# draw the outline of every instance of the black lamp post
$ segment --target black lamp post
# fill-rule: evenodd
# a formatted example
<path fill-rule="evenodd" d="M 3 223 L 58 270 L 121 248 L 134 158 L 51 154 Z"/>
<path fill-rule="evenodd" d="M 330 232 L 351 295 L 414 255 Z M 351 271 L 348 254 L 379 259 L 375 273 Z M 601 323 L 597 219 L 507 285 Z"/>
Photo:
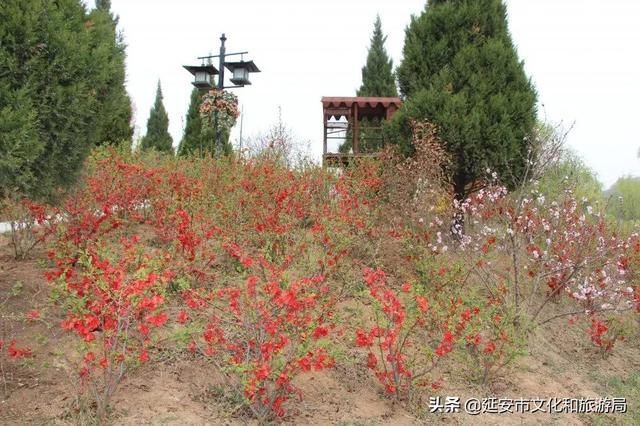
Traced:
<path fill-rule="evenodd" d="M 209 90 L 213 88 L 213 76 L 218 74 L 217 89 L 220 91 L 230 88 L 239 88 L 252 83 L 249 80 L 249 73 L 260 71 L 253 61 L 244 61 L 243 56 L 246 52 L 226 53 L 225 42 L 227 40 L 224 32 L 220 38 L 221 43 L 218 55 L 214 55 L 199 57 L 203 62 L 201 66 L 184 66 L 185 69 L 194 75 L 193 85 L 203 91 Z M 221 138 L 221 134 L 218 127 L 218 119 L 216 111 L 214 124 L 216 133 L 216 141 L 215 154 L 217 156 L 221 149 L 222 143 Z M 232 86 L 224 86 L 224 81 L 225 67 L 234 75 L 230 80 L 234 85 Z M 217 57 L 219 58 L 219 69 L 217 69 L 210 63 L 204 65 L 204 60 L 210 60 Z M 226 62 L 226 57 L 240 55 L 242 59 L 238 62 Z"/>

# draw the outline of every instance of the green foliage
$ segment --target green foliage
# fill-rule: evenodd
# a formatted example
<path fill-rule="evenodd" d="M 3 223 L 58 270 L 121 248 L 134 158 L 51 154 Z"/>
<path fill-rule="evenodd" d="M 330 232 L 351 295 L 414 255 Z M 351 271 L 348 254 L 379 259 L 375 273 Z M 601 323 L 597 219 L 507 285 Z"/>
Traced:
<path fill-rule="evenodd" d="M 95 136 L 95 129 L 99 104 L 95 91 L 96 85 L 93 69 L 103 65 L 96 62 L 85 8 L 79 0 L 62 0 L 54 2 L 42 0 L 5 0 L 0 5 L 0 103 L 0 197 L 16 190 L 33 198 L 53 198 L 58 190 L 73 183 Z"/>
<path fill-rule="evenodd" d="M 98 102 L 94 140 L 95 144 L 117 144 L 125 141 L 130 144 L 133 132 L 131 125 L 132 111 L 131 103 L 125 87 L 125 46 L 121 35 L 116 30 L 118 19 L 111 14 L 109 1 L 96 1 L 96 7 L 89 15 L 87 26 L 91 40 L 92 52 L 92 67 L 91 72 L 95 80 L 95 90 Z"/>
<path fill-rule="evenodd" d="M 362 69 L 362 83 L 357 92 L 357 96 L 363 96 L 367 97 L 372 96 L 392 97 L 397 96 L 397 91 L 395 81 L 393 74 L 393 61 L 389 56 L 384 45 L 386 41 L 387 37 L 383 35 L 381 20 L 379 16 L 377 16 L 365 65 Z"/>
<path fill-rule="evenodd" d="M 457 196 L 464 196 L 469 184 L 485 175 L 487 167 L 496 171 L 509 186 L 515 186 L 524 173 L 527 149 L 526 138 L 534 127 L 536 118 L 536 93 L 525 73 L 508 31 L 505 5 L 499 0 L 442 0 L 429 2 L 424 12 L 419 17 L 413 17 L 407 29 L 402 62 L 398 70 L 399 85 L 406 102 L 389 127 L 389 136 L 397 139 L 406 155 L 412 152 L 409 123 L 412 119 L 432 121 L 439 129 L 439 135 L 445 142 L 455 164 L 453 179 Z"/>
<path fill-rule="evenodd" d="M 151 109 L 149 118 L 147 122 L 147 132 L 141 141 L 141 150 L 154 149 L 161 152 L 173 153 L 172 138 L 168 131 L 168 127 L 169 119 L 162 101 L 163 97 L 160 82 L 158 82 L 156 97 L 154 105 Z"/>
<path fill-rule="evenodd" d="M 0 139 L 0 198 L 4 198 L 9 192 L 26 193 L 35 187 L 36 181 L 34 171 L 29 165 L 42 154 L 44 147 L 38 140 L 38 132 L 37 113 L 33 107 L 26 89 L 22 88 L 16 91 L 4 91 L 0 88 Z"/>
<path fill-rule="evenodd" d="M 357 91 L 357 96 L 368 97 L 393 97 L 398 96 L 395 80 L 393 73 L 393 61 L 389 56 L 384 45 L 387 37 L 383 35 L 381 20 L 379 16 L 377 16 L 365 65 L 362 67 L 362 83 L 360 87 Z M 382 137 L 381 132 L 371 127 L 379 127 L 381 123 L 372 123 L 362 122 L 360 130 L 360 150 L 364 152 L 376 149 L 380 146 L 380 141 L 373 139 Z M 346 141 L 339 147 L 339 151 L 343 153 L 348 152 L 352 147 L 350 132 Z M 371 140 L 367 141 L 368 136 Z"/>
<path fill-rule="evenodd" d="M 618 220 L 629 221 L 640 221 L 640 177 L 626 176 L 618 179 L 614 185 L 606 192 L 610 199 L 608 205 L 608 212 Z"/>
<path fill-rule="evenodd" d="M 184 134 L 178 149 L 178 155 L 183 156 L 197 153 L 201 155 L 207 151 L 211 152 L 211 145 L 210 141 L 211 135 L 205 134 L 206 129 L 203 129 L 201 117 L 199 111 L 202 95 L 198 89 L 194 88 L 191 94 L 191 98 L 189 108 L 187 113 Z"/>
<path fill-rule="evenodd" d="M 10 193 L 20 193 L 35 199 L 52 199 L 75 181 L 85 157 L 93 145 L 130 139 L 131 129 L 129 125 L 131 109 L 124 87 L 124 47 L 116 34 L 116 22 L 109 13 L 108 2 L 98 2 L 99 8 L 88 14 L 81 1 L 77 0 L 5 0 L 0 3 L 0 111 L 0 198 Z"/>
<path fill-rule="evenodd" d="M 566 190 L 571 190 L 575 195 L 576 199 L 581 200 L 586 199 L 591 204 L 602 201 L 602 185 L 593 170 L 587 166 L 584 162 L 578 155 L 571 151 L 565 151 L 559 161 L 547 169 L 537 183 L 538 191 L 548 199 L 559 199 Z"/>

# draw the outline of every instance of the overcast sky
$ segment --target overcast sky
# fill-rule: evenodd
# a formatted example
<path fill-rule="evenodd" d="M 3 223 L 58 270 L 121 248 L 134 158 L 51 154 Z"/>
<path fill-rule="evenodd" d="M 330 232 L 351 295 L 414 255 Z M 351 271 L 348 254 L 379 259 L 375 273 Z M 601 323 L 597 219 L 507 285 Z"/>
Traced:
<path fill-rule="evenodd" d="M 299 140 L 311 142 L 312 154 L 319 159 L 321 154 L 322 112 L 320 100 L 321 96 L 353 96 L 361 81 L 361 68 L 364 63 L 376 13 L 380 14 L 387 39 L 386 47 L 396 66 L 400 63 L 405 30 L 411 15 L 423 12 L 426 0 L 305 0 L 208 0 L 112 0 L 112 10 L 118 15 L 127 45 L 127 87 L 134 104 L 136 135 L 144 135 L 149 111 L 154 99 L 157 79 L 161 81 L 175 147 L 181 138 L 193 78 L 181 65 L 200 63 L 196 57 L 218 52 L 220 34 L 227 33 L 227 52 L 250 51 L 246 59 L 253 59 L 262 72 L 251 76 L 254 85 L 235 90 L 244 109 L 244 137 L 263 134 L 277 119 L 278 106 L 282 108 L 283 119 Z M 509 23 L 513 39 L 539 94 L 539 117 L 555 123 L 575 124 L 567 141 L 596 172 L 606 188 L 623 174 L 640 175 L 639 147 L 640 93 L 640 0 L 507 0 Z M 236 125 L 231 139 L 237 140 L 240 125 Z"/>

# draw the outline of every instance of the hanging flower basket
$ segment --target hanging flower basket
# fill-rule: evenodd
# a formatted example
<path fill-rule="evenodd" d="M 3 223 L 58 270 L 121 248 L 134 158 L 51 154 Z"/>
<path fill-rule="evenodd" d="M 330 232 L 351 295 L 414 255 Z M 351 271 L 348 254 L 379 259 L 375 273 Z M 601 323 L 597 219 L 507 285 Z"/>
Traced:
<path fill-rule="evenodd" d="M 221 130 L 229 130 L 235 125 L 236 121 L 240 114 L 238 107 L 238 98 L 233 93 L 214 89 L 210 91 L 203 96 L 199 111 L 205 125 L 215 129 L 216 117 L 217 112 L 217 124 Z"/>

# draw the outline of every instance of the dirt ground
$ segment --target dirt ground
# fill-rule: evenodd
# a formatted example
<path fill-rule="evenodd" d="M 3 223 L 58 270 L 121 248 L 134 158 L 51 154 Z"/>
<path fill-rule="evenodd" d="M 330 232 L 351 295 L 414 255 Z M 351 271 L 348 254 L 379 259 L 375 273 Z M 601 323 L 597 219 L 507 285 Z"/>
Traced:
<path fill-rule="evenodd" d="M 392 425 L 442 424 L 579 425 L 639 424 L 640 345 L 637 337 L 620 343 L 612 356 L 604 359 L 595 352 L 581 330 L 564 327 L 551 327 L 533 339 L 529 353 L 485 387 L 455 380 L 455 371 L 448 371 L 445 386 L 434 395 L 468 398 L 502 397 L 506 398 L 595 397 L 626 397 L 629 408 L 627 415 L 603 416 L 575 414 L 484 414 L 472 416 L 462 412 L 455 414 L 429 414 L 428 400 L 415 402 L 410 406 L 395 404 L 385 396 L 373 377 L 354 360 L 352 368 L 341 367 L 334 370 L 299 377 L 296 383 L 303 393 L 305 399 L 289 404 L 291 415 L 283 420 L 285 424 Z M 0 388 L 0 425 L 38 424 L 57 425 L 91 423 L 74 411 L 75 379 L 66 359 L 76 342 L 59 328 L 60 314 L 51 306 L 47 285 L 42 276 L 44 266 L 42 253 L 35 252 L 27 261 L 13 261 L 5 238 L 0 234 L 0 305 L 5 301 L 0 336 L 13 336 L 22 344 L 31 346 L 34 356 L 18 361 L 4 361 Z M 232 395 L 225 394 L 221 376 L 207 360 L 176 354 L 166 354 L 159 363 L 149 364 L 136 371 L 125 381 L 115 397 L 111 422 L 120 425 L 182 425 L 255 424 Z M 26 321 L 25 312 L 39 308 L 43 321 Z"/>

